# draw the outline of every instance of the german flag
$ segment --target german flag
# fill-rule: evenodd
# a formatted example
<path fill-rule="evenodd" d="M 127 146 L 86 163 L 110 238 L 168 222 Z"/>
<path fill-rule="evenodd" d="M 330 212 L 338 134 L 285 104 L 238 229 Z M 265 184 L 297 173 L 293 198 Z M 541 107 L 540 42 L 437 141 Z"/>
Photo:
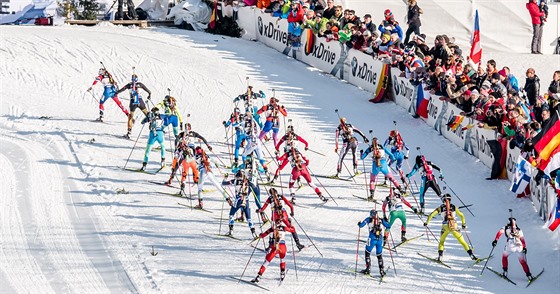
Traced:
<path fill-rule="evenodd" d="M 216 25 L 217 9 L 217 0 L 214 0 L 214 4 L 213 7 L 212 12 L 209 23 L 209 27 L 210 29 L 214 29 Z"/>
<path fill-rule="evenodd" d="M 453 131 L 455 131 L 460 125 L 464 119 L 464 116 L 460 115 L 454 115 L 450 117 L 447 124 L 447 126 Z"/>
<path fill-rule="evenodd" d="M 540 133 L 532 139 L 536 151 L 539 153 L 539 158 L 544 161 L 549 160 L 552 154 L 560 144 L 560 122 L 558 119 L 558 115 L 554 115 L 554 116 L 550 118 L 550 121 L 546 123 Z"/>

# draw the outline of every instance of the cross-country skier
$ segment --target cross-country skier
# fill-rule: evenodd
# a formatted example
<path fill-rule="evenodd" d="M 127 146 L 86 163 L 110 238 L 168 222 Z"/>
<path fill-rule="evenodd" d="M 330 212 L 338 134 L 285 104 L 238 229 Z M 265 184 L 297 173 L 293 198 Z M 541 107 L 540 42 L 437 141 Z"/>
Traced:
<path fill-rule="evenodd" d="M 254 154 L 259 161 L 264 170 L 265 174 L 267 171 L 267 166 L 263 157 L 262 147 L 262 143 L 258 136 L 259 132 L 258 126 L 253 118 L 252 114 L 248 112 L 245 114 L 244 129 L 246 136 L 246 144 L 245 149 L 242 155 L 243 162 L 247 157 L 254 152 Z"/>
<path fill-rule="evenodd" d="M 214 186 L 223 196 L 231 207 L 234 204 L 229 196 L 217 180 L 212 172 L 210 165 L 211 165 L 210 160 L 208 156 L 204 150 L 199 145 L 195 149 L 195 158 L 200 176 L 198 184 L 198 205 L 194 208 L 203 208 L 203 204 L 202 193 L 206 180 L 210 180 Z"/>
<path fill-rule="evenodd" d="M 395 159 L 396 160 L 392 160 L 388 163 L 389 167 L 393 162 L 396 162 L 396 169 L 399 173 L 401 180 L 405 186 L 408 186 L 402 169 L 402 165 L 404 160 L 408 159 L 409 149 L 406 144 L 403 140 L 400 134 L 397 130 L 393 130 L 389 133 L 389 137 L 386 140 L 383 145 L 385 147 L 389 146 L 392 154 Z"/>
<path fill-rule="evenodd" d="M 401 223 L 401 242 L 405 242 L 407 240 L 405 236 L 407 224 L 405 211 L 403 205 L 405 205 L 412 209 L 416 214 L 417 209 L 410 204 L 398 191 L 392 191 L 385 199 L 382 204 L 383 218 L 386 219 L 386 209 L 388 206 L 389 214 L 389 226 L 385 232 L 384 239 L 384 243 L 386 243 L 392 226 L 396 219 L 400 219 Z"/>
<path fill-rule="evenodd" d="M 173 132 L 175 137 L 177 137 L 179 133 L 179 128 L 182 132 L 183 128 L 183 121 L 179 110 L 177 106 L 177 102 L 175 98 L 171 96 L 167 95 L 161 102 L 156 105 L 161 111 L 161 116 L 164 121 L 164 126 L 166 127 L 171 124 L 173 127 Z"/>
<path fill-rule="evenodd" d="M 176 150 L 175 151 L 172 166 L 172 171 L 169 180 L 165 183 L 170 186 L 179 166 L 182 165 L 181 189 L 184 189 L 184 183 L 189 169 L 192 171 L 194 183 L 198 183 L 199 178 L 199 174 L 196 161 L 194 157 L 194 151 L 195 147 L 194 142 L 195 139 L 202 140 L 209 150 L 212 151 L 212 147 L 208 143 L 206 139 L 198 133 L 192 130 L 192 126 L 189 122 L 185 124 L 186 130 L 183 131 L 176 136 L 175 141 Z"/>
<path fill-rule="evenodd" d="M 291 228 L 283 225 L 281 221 L 276 222 L 278 223 L 272 223 L 272 226 L 267 230 L 259 235 L 260 238 L 264 238 L 270 234 L 273 233 L 269 240 L 269 246 L 266 252 L 265 260 L 261 266 L 259 271 L 257 275 L 251 282 L 255 283 L 259 282 L 266 269 L 268 265 L 277 254 L 280 258 L 280 271 L 281 279 L 283 280 L 285 276 L 286 268 L 286 264 L 284 260 L 287 251 L 286 246 L 285 236 L 285 232 L 291 232 Z"/>
<path fill-rule="evenodd" d="M 233 102 L 236 103 L 240 101 L 243 101 L 245 109 L 245 113 L 250 113 L 254 116 L 256 121 L 259 126 L 259 128 L 263 128 L 259 115 L 257 114 L 258 110 L 258 107 L 253 105 L 253 100 L 260 98 L 264 99 L 266 97 L 265 93 L 261 90 L 260 89 L 258 93 L 253 92 L 253 88 L 252 86 L 248 86 L 246 93 L 240 95 L 235 98 L 234 98 Z"/>
<path fill-rule="evenodd" d="M 245 215 L 251 232 L 254 238 L 258 238 L 258 235 L 256 234 L 253 222 L 251 218 L 250 203 L 251 194 L 261 193 L 256 188 L 249 180 L 246 175 L 244 170 L 239 170 L 235 175 L 234 179 L 224 184 L 233 184 L 235 187 L 235 199 L 230 209 L 229 216 L 229 232 L 225 235 L 233 236 L 233 229 L 235 221 L 234 218 L 236 212 L 241 209 Z M 256 198 L 258 196 L 253 196 Z"/>
<path fill-rule="evenodd" d="M 234 157 L 234 161 L 232 165 L 232 169 L 238 166 L 239 150 L 243 142 L 247 138 L 244 129 L 244 118 L 240 111 L 239 107 L 235 107 L 233 112 L 228 120 L 222 122 L 225 128 L 231 127 L 235 129 L 235 142 Z"/>
<path fill-rule="evenodd" d="M 259 139 L 262 140 L 268 132 L 272 130 L 273 134 L 273 138 L 274 146 L 278 145 L 277 144 L 277 137 L 279 130 L 280 121 L 279 118 L 280 114 L 287 117 L 287 112 L 284 106 L 278 104 L 278 99 L 274 97 L 271 97 L 268 105 L 263 106 L 262 108 L 257 111 L 258 116 L 264 112 L 266 117 L 265 119 L 265 123 L 263 127 L 259 136 Z"/>
<path fill-rule="evenodd" d="M 440 175 L 439 177 L 442 181 L 444 178 L 443 173 L 440 168 L 431 161 L 427 161 L 423 155 L 416 156 L 415 164 L 410 173 L 406 174 L 406 178 L 412 177 L 418 170 L 422 169 L 422 180 L 419 193 L 420 195 L 420 213 L 424 215 L 424 196 L 428 188 L 432 188 L 438 197 L 442 197 L 441 191 L 433 173 L 433 169 L 439 170 Z"/>
<path fill-rule="evenodd" d="M 354 136 L 354 132 L 359 134 L 363 138 L 365 143 L 369 143 L 369 141 L 363 133 L 357 128 L 350 124 L 346 122 L 346 118 L 342 117 L 338 126 L 335 133 L 335 141 L 336 145 L 335 149 L 335 153 L 339 153 L 339 157 L 337 168 L 337 172 L 335 177 L 338 177 L 341 171 L 343 163 L 344 158 L 350 149 L 352 150 L 353 162 L 354 174 L 358 174 L 358 162 L 356 154 L 358 143 L 358 139 Z M 340 135 L 342 138 L 342 144 L 341 148 L 339 152 L 338 138 Z"/>
<path fill-rule="evenodd" d="M 464 249 L 469 255 L 471 259 L 475 260 L 479 259 L 473 254 L 471 247 L 470 249 L 464 239 L 456 222 L 455 218 L 455 214 L 461 218 L 461 224 L 462 229 L 466 229 L 466 223 L 464 215 L 460 211 L 458 207 L 451 203 L 451 194 L 444 194 L 442 198 L 444 202 L 430 214 L 423 226 L 428 226 L 429 222 L 435 215 L 439 214 L 443 214 L 442 228 L 441 233 L 440 239 L 438 247 L 438 256 L 437 260 L 440 262 L 443 256 L 444 246 L 445 241 L 447 237 L 450 233 L 457 239 Z"/>
<path fill-rule="evenodd" d="M 392 153 L 387 148 L 380 145 L 377 138 L 373 136 L 371 144 L 365 151 L 360 150 L 361 155 L 360 157 L 363 161 L 371 152 L 373 161 L 372 164 L 370 179 L 370 194 L 368 198 L 372 200 L 374 199 L 374 193 L 376 188 L 376 184 L 377 176 L 380 172 L 384 174 L 386 178 L 388 178 L 403 195 L 407 191 L 395 180 L 390 170 L 389 170 L 386 157 L 388 156 L 390 160 L 394 160 Z"/>
<path fill-rule="evenodd" d="M 148 111 L 146 105 L 139 91 L 141 89 L 148 93 L 147 99 L 150 100 L 151 98 L 151 92 L 143 83 L 138 81 L 138 76 L 135 74 L 133 74 L 130 82 L 117 91 L 116 95 L 126 90 L 129 90 L 130 96 L 130 101 L 129 105 L 130 111 L 128 117 L 128 125 L 127 134 L 124 136 L 129 139 L 130 139 L 133 123 L 134 125 L 134 112 L 138 107 L 147 117 Z"/>
<path fill-rule="evenodd" d="M 97 84 L 97 82 L 101 82 L 104 87 L 103 97 L 99 100 L 99 111 L 100 117 L 96 120 L 103 121 L 104 109 L 104 104 L 107 100 L 111 98 L 117 104 L 124 114 L 128 116 L 129 114 L 128 110 L 123 106 L 116 93 L 117 85 L 116 81 L 115 81 L 110 73 L 104 68 L 100 68 L 98 75 L 92 84 L 87 91 L 91 91 L 93 86 Z"/>
<path fill-rule="evenodd" d="M 293 146 L 295 140 L 299 141 L 305 145 L 305 150 L 308 150 L 308 142 L 304 139 L 295 133 L 292 125 L 287 126 L 287 132 L 278 142 L 275 147 L 276 152 L 277 156 L 280 147 L 283 142 L 285 142 L 284 152 L 288 152 L 286 151 Z M 272 184 L 278 177 L 280 172 L 289 162 L 287 156 L 279 165 L 275 172 L 274 177 L 271 181 Z"/>
<path fill-rule="evenodd" d="M 282 155 L 279 159 L 280 163 L 281 162 L 286 159 L 289 160 L 292 167 L 291 177 L 289 183 L 290 194 L 292 198 L 292 203 L 295 203 L 295 196 L 294 185 L 296 181 L 299 177 L 303 177 L 309 185 L 323 202 L 327 202 L 329 200 L 324 197 L 318 187 L 314 184 L 312 180 L 308 169 L 307 168 L 309 161 L 306 157 L 302 155 L 296 147 L 292 146 L 291 148 L 287 148 L 287 152 Z"/>
<path fill-rule="evenodd" d="M 362 221 L 357 224 L 361 228 L 368 224 L 369 234 L 367 244 L 365 250 L 366 269 L 359 271 L 364 274 L 370 274 L 370 269 L 371 263 L 370 254 L 375 247 L 375 253 L 377 257 L 381 277 L 385 276 L 384 264 L 382 255 L 383 247 L 383 234 L 384 227 L 389 229 L 389 225 L 386 219 L 380 219 L 378 215 L 377 211 L 372 209 L 369 216 Z"/>
<path fill-rule="evenodd" d="M 148 115 L 142 122 L 142 124 L 149 123 L 149 136 L 144 156 L 144 158 L 141 170 L 145 170 L 148 161 L 149 155 L 156 140 L 159 144 L 161 149 L 161 167 L 163 168 L 165 165 L 165 144 L 163 120 L 161 119 L 158 107 L 153 107 Z"/>
<path fill-rule="evenodd" d="M 507 224 L 499 230 L 492 242 L 492 246 L 495 247 L 496 246 L 501 235 L 504 234 L 506 238 L 506 244 L 503 251 L 502 258 L 503 276 L 507 277 L 508 271 L 508 259 L 509 255 L 513 253 L 517 255 L 519 261 L 529 281 L 533 280 L 534 278 L 530 272 L 529 267 L 527 263 L 526 256 L 527 251 L 526 244 L 524 237 L 523 232 L 517 225 L 516 218 L 510 217 Z"/>
<path fill-rule="evenodd" d="M 290 216 L 294 217 L 294 209 L 293 205 L 284 195 L 280 195 L 274 187 L 269 190 L 269 196 L 261 208 L 256 212 L 263 214 L 267 206 L 271 203 L 271 211 L 272 209 L 271 219 L 273 223 L 278 222 L 280 219 L 285 226 L 290 227 L 292 235 L 298 249 L 299 250 L 303 249 L 305 246 L 301 244 L 295 228 L 292 223 L 290 218 L 288 216 L 287 211 L 283 208 L 282 203 L 283 201 L 290 209 Z"/>

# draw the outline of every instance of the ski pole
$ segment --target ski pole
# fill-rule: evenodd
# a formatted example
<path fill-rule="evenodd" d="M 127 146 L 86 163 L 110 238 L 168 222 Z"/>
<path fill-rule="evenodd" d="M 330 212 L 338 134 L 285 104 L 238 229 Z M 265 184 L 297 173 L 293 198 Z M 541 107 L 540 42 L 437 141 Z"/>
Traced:
<path fill-rule="evenodd" d="M 338 204 L 331 194 L 330 193 L 326 188 L 321 182 L 318 178 L 311 170 L 309 167 L 307 167 L 312 176 L 314 176 L 317 181 L 333 201 L 338 207 Z"/>
<path fill-rule="evenodd" d="M 472 212 L 461 199 L 448 184 L 445 180 L 442 179 L 442 181 L 447 187 L 448 188 L 450 189 L 457 199 L 459 199 L 459 200 L 471 214 L 474 218 L 475 216 Z"/>
<path fill-rule="evenodd" d="M 309 151 L 317 154 L 323 156 L 327 156 L 325 154 L 318 152 L 314 150 L 308 148 L 307 151 Z"/>
<path fill-rule="evenodd" d="M 359 251 L 360 235 L 361 227 L 359 227 L 358 230 L 358 234 L 357 247 L 356 254 L 355 271 L 355 279 L 357 276 L 357 268 L 359 256 Z"/>
<path fill-rule="evenodd" d="M 369 203 L 369 197 L 370 199 L 368 184 L 367 174 L 367 170 L 365 164 L 365 160 L 362 160 L 362 163 L 364 171 L 365 188 L 366 192 L 366 200 L 367 198 Z M 371 195 L 372 201 L 373 199 L 373 195 Z"/>
<path fill-rule="evenodd" d="M 294 266 L 296 275 L 296 281 L 298 280 L 297 267 L 296 260 L 295 256 L 294 243 L 295 242 L 293 238 L 293 234 L 292 236 L 292 253 L 294 262 Z"/>
<path fill-rule="evenodd" d="M 145 125 L 146 124 L 143 124 L 141 129 L 135 142 L 127 159 L 123 168 L 124 169 L 126 168 L 127 164 L 128 163 L 134 149 L 138 141 L 143 129 Z"/>
<path fill-rule="evenodd" d="M 312 240 L 308 235 L 300 224 L 295 217 L 292 216 L 292 220 L 293 218 L 296 222 L 296 223 L 312 244 L 316 249 L 321 256 L 322 257 L 324 257 L 322 253 L 319 250 L 315 244 Z"/>
<path fill-rule="evenodd" d="M 241 279 L 242 279 L 250 261 L 252 258 L 255 252 L 257 247 L 258 247 L 258 243 L 259 243 L 261 238 L 259 238 L 256 245 L 255 246 L 248 261 L 247 262 L 247 263 L 244 269 L 240 278 L 239 279 L 238 283 L 240 283 Z"/>
<path fill-rule="evenodd" d="M 352 180 L 353 180 L 354 183 L 357 183 L 354 176 L 353 177 L 351 172 L 344 161 L 343 162 L 342 161 L 343 165 L 347 171 L 350 175 Z"/>
<path fill-rule="evenodd" d="M 491 251 L 489 255 L 489 257 L 486 261 L 482 270 L 480 274 L 481 277 L 484 271 L 487 266 L 487 264 L 489 260 L 492 255 L 493 251 L 495 247 L 496 246 L 493 246 Z"/>
<path fill-rule="evenodd" d="M 389 243 L 387 249 L 387 250 L 392 251 L 394 250 L 397 255 L 398 253 L 395 247 L 396 246 L 396 242 L 395 244 L 392 234 L 393 233 L 389 230 L 391 241 L 391 242 L 393 246 L 393 247 L 392 249 Z"/>
<path fill-rule="evenodd" d="M 395 276 L 397 276 L 396 268 L 394 262 L 393 256 L 392 254 L 392 250 L 389 249 L 388 251 L 389 251 L 393 266 L 394 272 L 395 272 Z M 392 235 L 390 231 L 391 237 L 392 239 Z"/>
<path fill-rule="evenodd" d="M 473 248 L 474 250 L 474 247 L 467 232 L 466 227 L 464 231 L 465 232 L 465 236 L 466 235 L 468 240 L 472 250 Z"/>

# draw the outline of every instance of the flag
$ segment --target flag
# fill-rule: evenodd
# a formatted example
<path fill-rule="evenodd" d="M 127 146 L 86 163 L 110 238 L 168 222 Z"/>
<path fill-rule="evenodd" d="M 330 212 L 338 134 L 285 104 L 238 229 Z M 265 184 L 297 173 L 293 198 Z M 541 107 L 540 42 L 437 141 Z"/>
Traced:
<path fill-rule="evenodd" d="M 471 65 L 475 68 L 477 68 L 481 61 L 482 54 L 482 50 L 480 36 L 479 18 L 478 14 L 478 10 L 476 10 L 474 28 L 473 35 L 471 41 L 470 61 Z"/>
<path fill-rule="evenodd" d="M 560 224 L 560 197 L 557 197 L 557 201 L 556 202 L 554 211 L 551 211 L 548 221 L 548 227 L 551 231 L 555 231 L 558 227 Z"/>
<path fill-rule="evenodd" d="M 416 113 L 420 116 L 424 118 L 428 118 L 428 114 L 429 96 L 425 95 L 423 88 L 422 83 L 420 83 L 417 88 L 417 105 L 416 103 L 417 108 Z"/>
<path fill-rule="evenodd" d="M 460 125 L 464 119 L 464 116 L 460 115 L 451 115 L 449 119 L 447 125 L 452 131 L 455 131 Z"/>
<path fill-rule="evenodd" d="M 541 163 L 539 166 L 540 170 L 541 169 L 546 173 L 544 174 L 550 175 L 552 171 L 559 169 L 560 169 L 560 146 L 558 146 L 551 154 L 550 158 L 549 159 L 545 161 L 541 161 Z"/>
<path fill-rule="evenodd" d="M 503 139 L 496 140 L 487 140 L 491 152 L 494 158 L 494 162 L 493 163 L 491 172 L 490 179 L 496 179 L 500 178 L 505 167 L 506 157 L 507 153 L 506 150 L 507 140 Z"/>
<path fill-rule="evenodd" d="M 543 127 L 540 133 L 535 136 L 532 140 L 534 146 L 539 156 L 537 159 L 537 168 L 543 171 L 546 169 L 550 162 L 554 163 L 550 169 L 549 167 L 548 170 L 555 170 L 552 167 L 557 166 L 558 168 L 560 158 L 556 158 L 560 152 L 560 122 L 558 119 L 558 115 L 554 115 Z"/>
<path fill-rule="evenodd" d="M 512 183 L 510 187 L 510 191 L 516 194 L 524 193 L 523 192 L 529 183 L 531 179 L 531 164 L 521 156 L 519 156 L 517 162 L 512 180 Z"/>
<path fill-rule="evenodd" d="M 217 0 L 214 0 L 214 6 L 212 12 L 212 14 L 210 18 L 209 27 L 210 29 L 214 29 L 216 24 L 217 8 Z"/>

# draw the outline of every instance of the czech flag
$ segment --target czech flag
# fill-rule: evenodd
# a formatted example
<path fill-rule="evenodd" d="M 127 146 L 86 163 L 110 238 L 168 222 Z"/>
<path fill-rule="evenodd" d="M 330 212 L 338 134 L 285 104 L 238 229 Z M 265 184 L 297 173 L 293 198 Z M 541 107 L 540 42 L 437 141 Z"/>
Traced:
<path fill-rule="evenodd" d="M 479 19 L 478 10 L 476 10 L 475 19 L 474 30 L 471 42 L 470 60 L 471 66 L 472 64 L 474 68 L 477 68 L 481 61 L 482 54 L 482 50 L 480 38 L 480 34 Z"/>
<path fill-rule="evenodd" d="M 424 92 L 422 83 L 421 82 L 418 86 L 417 91 L 417 109 L 416 111 L 418 115 L 424 118 L 428 118 L 428 114 L 429 96 L 426 96 Z"/>

